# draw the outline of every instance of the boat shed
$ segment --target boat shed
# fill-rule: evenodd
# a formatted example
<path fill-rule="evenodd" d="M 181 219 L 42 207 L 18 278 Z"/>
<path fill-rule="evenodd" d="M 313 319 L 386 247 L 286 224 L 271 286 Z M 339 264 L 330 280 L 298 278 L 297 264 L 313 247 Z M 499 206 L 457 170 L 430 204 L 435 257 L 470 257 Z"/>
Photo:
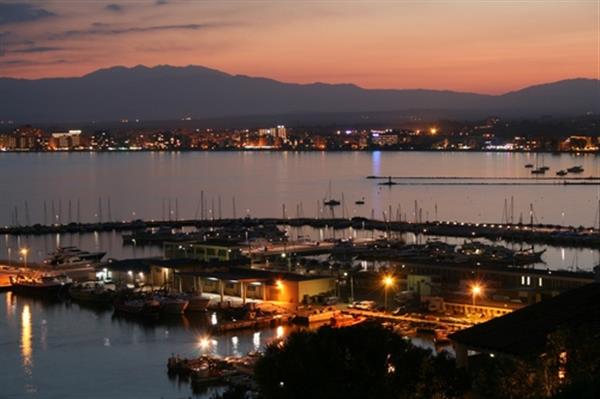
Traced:
<path fill-rule="evenodd" d="M 297 304 L 314 296 L 329 294 L 335 291 L 336 281 L 333 276 L 315 275 L 306 275 L 279 271 L 236 267 L 209 269 L 199 271 L 183 271 L 176 274 L 181 280 L 181 290 L 186 291 L 207 292 L 220 295 L 222 301 L 225 295 L 239 297 L 245 302 L 248 298 Z"/>

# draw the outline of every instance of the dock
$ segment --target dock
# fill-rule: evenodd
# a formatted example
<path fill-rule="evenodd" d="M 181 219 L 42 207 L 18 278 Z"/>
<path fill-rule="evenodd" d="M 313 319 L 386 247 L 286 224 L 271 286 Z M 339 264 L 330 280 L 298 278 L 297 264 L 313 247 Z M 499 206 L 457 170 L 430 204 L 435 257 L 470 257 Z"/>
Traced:
<path fill-rule="evenodd" d="M 258 317 L 254 319 L 246 320 L 227 321 L 218 323 L 212 327 L 213 332 L 217 333 L 247 329 L 260 329 L 278 326 L 291 323 L 290 322 L 291 317 L 283 315 L 277 315 L 273 316 Z"/>
<path fill-rule="evenodd" d="M 146 221 L 141 220 L 99 223 L 73 223 L 66 225 L 5 226 L 0 228 L 0 235 L 32 235 L 131 231 L 152 228 L 166 227 L 179 228 L 187 227 L 208 228 L 232 227 L 243 229 L 267 224 L 279 226 L 345 229 L 352 228 L 358 230 L 374 230 L 399 233 L 411 233 L 424 235 L 474 238 L 482 238 L 539 244 L 594 248 L 600 247 L 600 230 L 596 227 L 579 227 L 528 223 L 481 223 L 450 221 L 436 221 L 414 222 L 381 220 L 356 217 L 350 219 L 346 218 L 252 218 L 207 220 L 195 219 L 160 221 L 156 220 Z M 313 252 L 321 249 L 313 248 Z"/>

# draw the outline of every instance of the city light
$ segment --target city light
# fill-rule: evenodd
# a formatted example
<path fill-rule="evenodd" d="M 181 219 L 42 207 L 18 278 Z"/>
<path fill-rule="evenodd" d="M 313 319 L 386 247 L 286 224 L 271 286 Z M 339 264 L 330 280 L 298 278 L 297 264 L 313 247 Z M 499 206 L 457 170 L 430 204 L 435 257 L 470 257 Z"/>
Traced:
<path fill-rule="evenodd" d="M 470 289 L 472 297 L 472 305 L 475 306 L 475 301 L 477 296 L 481 296 L 483 292 L 483 286 L 480 284 L 476 282 L 474 282 Z"/>
<path fill-rule="evenodd" d="M 27 267 L 27 257 L 29 250 L 28 248 L 23 248 L 19 251 L 23 258 L 23 266 L 26 267 Z"/>
<path fill-rule="evenodd" d="M 384 275 L 382 282 L 384 286 L 384 309 L 387 310 L 387 304 L 388 290 L 395 282 L 395 281 L 394 277 L 390 275 L 386 275 L 385 277 Z"/>
<path fill-rule="evenodd" d="M 385 287 L 389 287 L 393 285 L 395 280 L 393 276 L 388 275 L 383 278 L 383 284 Z"/>
<path fill-rule="evenodd" d="M 207 337 L 202 337 L 199 342 L 199 346 L 203 349 L 205 350 L 206 349 L 210 346 L 210 339 Z"/>

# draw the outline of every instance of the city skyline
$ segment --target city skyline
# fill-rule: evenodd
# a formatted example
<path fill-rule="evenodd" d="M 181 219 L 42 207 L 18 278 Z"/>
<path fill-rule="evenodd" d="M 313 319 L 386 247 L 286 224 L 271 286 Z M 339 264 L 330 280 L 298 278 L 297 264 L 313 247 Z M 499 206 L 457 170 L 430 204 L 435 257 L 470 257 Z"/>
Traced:
<path fill-rule="evenodd" d="M 34 78 L 78 76 L 113 65 L 204 65 L 230 73 L 263 76 L 287 82 L 306 83 L 320 81 L 330 83 L 353 83 L 366 88 L 429 88 L 497 94 L 539 83 L 577 77 L 598 78 L 598 1 L 561 2 L 517 1 L 505 2 L 491 1 L 429 2 L 422 4 L 413 1 L 368 3 L 310 2 L 185 2 L 172 0 L 133 2 L 0 2 L 0 66 L 4 77 Z"/>

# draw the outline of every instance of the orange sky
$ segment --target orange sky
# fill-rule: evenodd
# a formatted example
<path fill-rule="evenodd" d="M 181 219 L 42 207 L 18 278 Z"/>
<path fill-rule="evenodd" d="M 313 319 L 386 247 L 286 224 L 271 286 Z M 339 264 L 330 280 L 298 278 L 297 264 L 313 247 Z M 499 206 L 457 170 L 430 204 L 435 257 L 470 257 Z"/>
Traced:
<path fill-rule="evenodd" d="M 598 77 L 598 40 L 599 0 L 556 0 L 370 1 L 274 1 L 228 0 L 215 2 L 175 0 L 121 1 L 87 1 L 51 0 L 26 3 L 0 0 L 0 76 L 32 78 L 81 75 L 102 67 L 143 64 L 202 65 L 232 73 L 267 77 L 290 82 L 311 82 L 352 83 L 371 88 L 429 88 L 494 93 L 500 93 L 533 84 L 575 77 Z"/>

